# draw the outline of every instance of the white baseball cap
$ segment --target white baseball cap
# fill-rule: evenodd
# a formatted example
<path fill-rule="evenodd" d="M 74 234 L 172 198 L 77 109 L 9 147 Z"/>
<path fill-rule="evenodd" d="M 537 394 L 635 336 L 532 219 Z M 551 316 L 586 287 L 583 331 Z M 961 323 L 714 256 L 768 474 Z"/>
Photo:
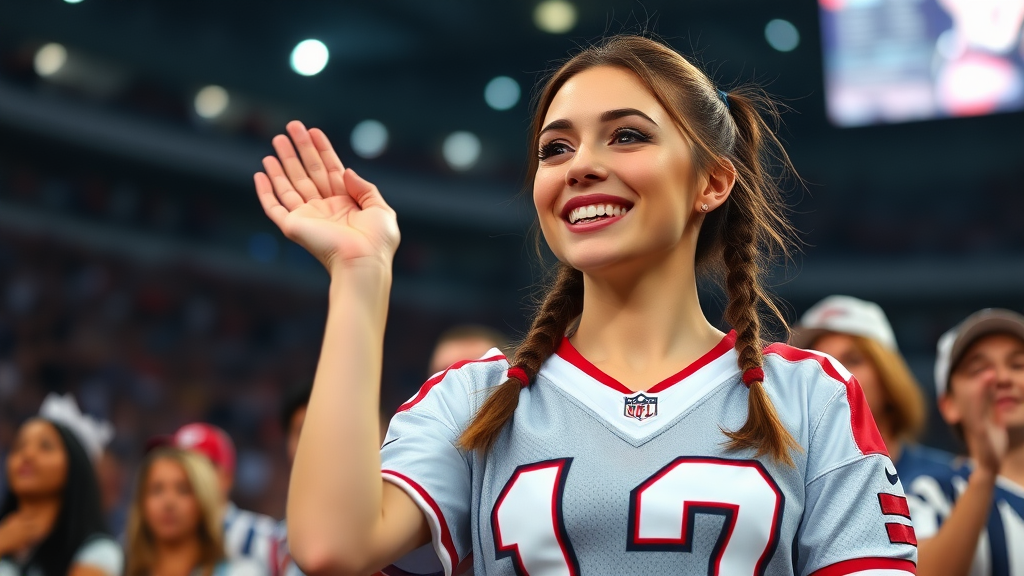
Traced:
<path fill-rule="evenodd" d="M 938 399 L 946 394 L 952 368 L 957 364 L 968 347 L 981 337 L 996 333 L 1012 334 L 1024 341 L 1024 316 L 1010 310 L 989 308 L 976 312 L 942 335 L 937 343 L 937 355 L 935 365 L 935 382 Z"/>
<path fill-rule="evenodd" d="M 898 350 L 894 333 L 886 315 L 877 304 L 849 296 L 833 295 L 822 300 L 808 310 L 794 328 L 790 340 L 791 345 L 798 348 L 808 348 L 821 336 L 828 333 L 839 333 L 865 337 L 876 341 L 892 351 Z"/>

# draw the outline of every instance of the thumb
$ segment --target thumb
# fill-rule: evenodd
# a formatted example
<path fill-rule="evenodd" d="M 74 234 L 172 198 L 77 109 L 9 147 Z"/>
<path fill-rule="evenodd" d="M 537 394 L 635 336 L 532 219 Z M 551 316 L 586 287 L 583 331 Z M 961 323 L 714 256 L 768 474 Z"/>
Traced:
<path fill-rule="evenodd" d="M 353 169 L 347 168 L 344 173 L 345 186 L 348 193 L 353 200 L 363 209 L 371 207 L 379 207 L 387 210 L 391 210 L 390 206 L 386 203 L 375 185 L 361 177 Z"/>

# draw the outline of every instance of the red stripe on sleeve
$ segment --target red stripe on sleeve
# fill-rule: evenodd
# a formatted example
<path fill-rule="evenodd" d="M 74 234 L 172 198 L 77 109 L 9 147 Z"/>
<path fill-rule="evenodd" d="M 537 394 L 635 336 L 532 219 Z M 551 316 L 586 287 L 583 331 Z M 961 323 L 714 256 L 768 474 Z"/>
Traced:
<path fill-rule="evenodd" d="M 898 544 L 907 544 L 917 546 L 916 534 L 912 526 L 898 523 L 886 523 L 885 526 L 891 543 Z"/>
<path fill-rule="evenodd" d="M 410 478 L 398 472 L 391 470 L 382 470 L 382 474 L 393 476 L 401 480 L 411 487 L 424 499 L 431 509 L 439 524 L 441 533 L 440 540 L 443 547 L 448 553 L 453 573 L 460 562 L 455 545 L 446 521 L 440 508 L 435 501 L 424 488 Z"/>
<path fill-rule="evenodd" d="M 845 561 L 830 565 L 812 573 L 811 576 L 843 576 L 869 570 L 879 570 L 883 569 L 904 571 L 908 574 L 916 574 L 916 565 L 912 562 L 908 560 L 888 558 L 860 558 Z"/>
<path fill-rule="evenodd" d="M 466 360 L 458 362 L 427 380 L 421 387 L 416 396 L 400 406 L 397 410 L 396 413 L 408 410 L 420 402 L 428 394 L 431 389 L 443 380 L 450 370 L 457 369 L 471 363 L 495 361 L 505 359 L 505 355 L 497 355 L 476 360 Z"/>
<path fill-rule="evenodd" d="M 901 496 L 885 493 L 879 493 L 878 496 L 882 513 L 886 515 L 896 515 L 910 519 L 911 518 L 907 500 L 905 496 Z"/>
<path fill-rule="evenodd" d="M 780 343 L 769 345 L 764 351 L 765 354 L 775 354 L 791 362 L 797 362 L 807 360 L 817 362 L 828 376 L 845 385 L 847 398 L 850 409 L 851 427 L 855 442 L 862 454 L 882 454 L 888 456 L 887 450 L 872 416 L 861 387 L 852 375 L 849 380 L 845 380 L 839 372 L 826 356 L 809 351 L 796 348 Z"/>

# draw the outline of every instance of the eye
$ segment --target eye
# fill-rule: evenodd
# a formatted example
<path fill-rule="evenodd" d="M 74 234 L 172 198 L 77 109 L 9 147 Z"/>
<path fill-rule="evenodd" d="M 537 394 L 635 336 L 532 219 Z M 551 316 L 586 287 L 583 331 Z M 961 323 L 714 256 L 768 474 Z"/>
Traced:
<path fill-rule="evenodd" d="M 569 152 L 571 149 L 566 143 L 555 140 L 547 143 L 541 146 L 538 155 L 539 160 L 543 160 Z"/>
<path fill-rule="evenodd" d="M 615 144 L 630 144 L 635 143 L 648 142 L 652 139 L 651 135 L 635 127 L 620 127 L 613 132 L 612 141 Z"/>

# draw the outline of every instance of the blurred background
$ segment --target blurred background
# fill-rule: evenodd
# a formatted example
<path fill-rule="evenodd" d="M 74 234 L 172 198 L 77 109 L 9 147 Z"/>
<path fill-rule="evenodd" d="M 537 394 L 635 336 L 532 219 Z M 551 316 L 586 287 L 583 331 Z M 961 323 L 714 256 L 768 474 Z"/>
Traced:
<path fill-rule="evenodd" d="M 292 118 L 325 129 L 345 161 L 375 182 L 398 213 L 402 230 L 386 344 L 383 412 L 391 412 L 421 385 L 435 337 L 451 325 L 473 321 L 515 336 L 522 334 L 543 266 L 534 253 L 532 202 L 523 193 L 530 97 L 537 82 L 576 48 L 614 32 L 654 33 L 702 65 L 723 88 L 751 80 L 761 83 L 790 109 L 779 132 L 808 187 L 792 192 L 793 217 L 807 244 L 793 262 L 774 271 L 771 280 L 793 319 L 829 293 L 848 294 L 880 302 L 894 325 L 899 344 L 931 399 L 934 344 L 941 333 L 977 308 L 997 306 L 1024 312 L 1024 0 L 520 0 L 249 1 L 5 0 L 0 8 L 0 456 L 47 391 L 74 392 L 85 410 L 112 420 L 118 433 L 103 468 L 107 505 L 115 518 L 146 439 L 201 419 L 228 429 L 239 449 L 238 505 L 282 517 L 287 474 L 278 408 L 284 390 L 311 381 L 326 310 L 327 276 L 303 250 L 283 238 L 261 212 L 250 181 L 273 137 Z M 951 439 L 933 412 L 926 443 L 952 448 Z M 707 292 L 708 317 L 719 319 L 721 296 Z"/>

